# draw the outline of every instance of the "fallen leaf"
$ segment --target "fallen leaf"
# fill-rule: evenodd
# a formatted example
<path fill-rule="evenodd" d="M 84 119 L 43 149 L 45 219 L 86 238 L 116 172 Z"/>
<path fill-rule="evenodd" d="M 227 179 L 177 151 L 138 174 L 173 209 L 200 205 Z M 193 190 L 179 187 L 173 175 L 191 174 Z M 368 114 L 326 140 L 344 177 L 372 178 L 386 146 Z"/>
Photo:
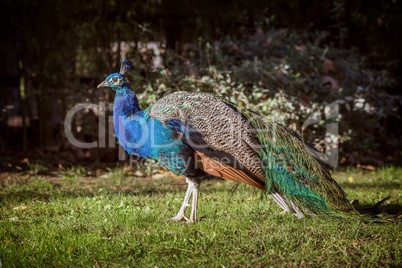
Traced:
<path fill-rule="evenodd" d="M 166 178 L 166 175 L 164 174 L 154 174 L 156 175 L 152 175 L 152 179 L 161 179 Z"/>
<path fill-rule="evenodd" d="M 354 181 L 353 177 L 348 177 L 347 181 L 350 183 L 353 183 Z"/>
<path fill-rule="evenodd" d="M 213 197 L 209 195 L 210 196 L 206 196 L 201 199 L 204 201 L 208 201 L 213 199 Z"/>
<path fill-rule="evenodd" d="M 142 172 L 138 170 L 134 172 L 133 175 L 137 177 L 145 177 L 144 173 L 142 173 Z"/>
<path fill-rule="evenodd" d="M 20 205 L 22 206 L 14 207 L 13 210 L 26 210 L 27 208 L 28 207 L 24 205 Z"/>
<path fill-rule="evenodd" d="M 375 167 L 371 165 L 365 165 L 357 164 L 357 168 L 360 168 L 368 170 L 375 170 Z"/>

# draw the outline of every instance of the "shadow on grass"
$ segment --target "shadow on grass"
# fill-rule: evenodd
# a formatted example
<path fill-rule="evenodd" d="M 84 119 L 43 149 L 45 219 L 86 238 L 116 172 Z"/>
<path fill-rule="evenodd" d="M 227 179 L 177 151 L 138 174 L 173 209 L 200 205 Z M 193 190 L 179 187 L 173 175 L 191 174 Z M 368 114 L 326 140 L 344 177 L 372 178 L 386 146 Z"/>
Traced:
<path fill-rule="evenodd" d="M 382 199 L 384 200 L 379 200 L 375 203 L 367 202 L 359 200 L 353 200 L 353 205 L 361 212 L 373 215 L 385 213 L 392 217 L 398 215 L 402 212 L 402 205 L 390 198 L 391 203 L 386 203 L 384 199 L 388 200 L 388 198 Z M 349 183 L 347 182 L 339 183 L 342 188 L 347 192 L 350 190 L 357 192 L 363 192 L 368 189 L 372 190 L 375 189 L 379 191 L 391 191 L 395 190 L 400 189 L 401 185 L 398 181 L 382 181 L 378 181 L 372 182 L 361 182 Z"/>
<path fill-rule="evenodd" d="M 103 188 L 97 188 L 99 189 L 83 190 L 78 190 L 74 189 L 70 190 L 64 190 L 52 192 L 45 192 L 38 190 L 21 190 L 14 192 L 9 192 L 4 194 L 0 194 L 0 205 L 3 204 L 13 202 L 23 202 L 29 200 L 35 200 L 47 202 L 57 199 L 66 198 L 93 197 L 103 195 L 123 195 L 140 196 L 161 195 L 172 192 L 172 190 L 166 189 L 148 189 L 139 191 L 135 190 L 124 189 L 120 190 L 116 189 L 112 190 Z"/>
<path fill-rule="evenodd" d="M 94 177 L 67 179 L 53 179 L 48 177 L 34 178 L 30 179 L 17 177 L 12 179 L 7 183 L 0 183 L 0 206 L 9 203 L 22 203 L 34 200 L 49 202 L 52 200 L 67 198 L 92 197 L 104 195 L 111 196 L 116 195 L 139 196 L 148 196 L 163 195 L 171 193 L 178 193 L 184 196 L 187 186 L 184 179 L 170 179 L 128 178 L 126 182 L 121 183 L 110 179 L 104 180 Z M 216 187 L 222 179 L 211 179 L 202 184 L 201 192 L 207 195 L 210 193 L 227 192 L 228 196 L 235 191 L 242 191 L 236 187 Z M 247 191 L 253 191 L 258 194 L 260 190 L 247 188 Z"/>
<path fill-rule="evenodd" d="M 400 189 L 402 185 L 401 184 L 401 183 L 394 181 L 390 181 L 392 182 L 380 182 L 370 183 L 366 182 L 358 183 L 350 183 L 344 182 L 339 184 L 344 190 L 353 189 L 353 190 L 360 189 L 376 189 L 387 190 Z"/>

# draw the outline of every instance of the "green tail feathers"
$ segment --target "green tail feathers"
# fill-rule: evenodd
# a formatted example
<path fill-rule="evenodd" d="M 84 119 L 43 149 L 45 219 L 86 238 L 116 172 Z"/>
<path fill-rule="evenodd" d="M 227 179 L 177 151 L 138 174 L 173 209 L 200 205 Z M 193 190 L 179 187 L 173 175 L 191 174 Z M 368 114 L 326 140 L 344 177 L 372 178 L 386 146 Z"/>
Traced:
<path fill-rule="evenodd" d="M 264 168 L 268 180 L 271 180 L 272 188 L 282 193 L 301 210 L 305 214 L 328 214 L 336 216 L 353 215 L 359 214 L 346 198 L 346 194 L 332 178 L 328 170 L 323 163 L 315 158 L 311 152 L 313 149 L 304 143 L 297 134 L 281 125 L 264 121 L 262 117 L 252 113 L 245 114 L 250 122 L 257 130 L 258 141 L 262 146 L 258 153 L 263 160 Z"/>
<path fill-rule="evenodd" d="M 262 161 L 264 170 L 266 175 L 266 185 L 268 193 L 280 192 L 285 197 L 288 207 L 293 207 L 298 210 L 303 214 L 326 215 L 343 219 L 361 220 L 367 222 L 388 222 L 392 219 L 382 218 L 376 215 L 360 213 L 347 199 L 345 193 L 331 176 L 326 165 L 322 159 L 317 159 L 317 154 L 314 156 L 315 149 L 303 141 L 300 136 L 291 130 L 279 124 L 267 121 L 264 117 L 255 112 L 235 105 L 220 97 L 220 99 L 241 113 L 253 127 L 256 131 L 255 136 L 260 148 L 256 149 L 259 156 Z"/>

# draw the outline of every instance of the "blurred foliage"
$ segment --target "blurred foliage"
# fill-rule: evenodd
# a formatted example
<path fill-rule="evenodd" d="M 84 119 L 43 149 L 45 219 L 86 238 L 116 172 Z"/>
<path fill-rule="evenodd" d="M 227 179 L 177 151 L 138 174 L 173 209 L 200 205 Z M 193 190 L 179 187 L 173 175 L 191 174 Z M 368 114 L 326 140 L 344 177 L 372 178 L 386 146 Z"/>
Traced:
<path fill-rule="evenodd" d="M 338 100 L 340 107 L 340 119 L 340 138 L 344 154 L 353 163 L 357 155 L 366 155 L 384 141 L 397 138 L 402 133 L 399 124 L 400 117 L 401 55 L 401 2 L 394 0 L 369 1 L 365 0 L 326 0 L 318 2 L 298 1 L 271 1 L 267 3 L 255 0 L 215 1 L 154 0 L 142 1 L 114 0 L 67 1 L 55 0 L 3 0 L 0 4 L 0 22 L 3 26 L 0 38 L 0 87 L 7 95 L 9 88 L 18 87 L 20 105 L 13 107 L 22 117 L 31 119 L 30 129 L 25 121 L 21 139 L 5 126 L 12 105 L 5 100 L 0 100 L 1 111 L 0 118 L 0 147 L 18 137 L 13 148 L 56 145 L 60 151 L 73 150 L 78 160 L 89 156 L 86 152 L 80 152 L 65 142 L 62 122 L 68 110 L 78 103 L 112 102 L 113 92 L 96 90 L 96 85 L 108 74 L 119 69 L 119 59 L 123 56 L 135 62 L 136 72 L 130 75 L 133 88 L 138 92 L 143 107 L 153 103 L 165 94 L 178 90 L 205 91 L 225 96 L 238 103 L 262 112 L 271 119 L 303 132 L 303 136 L 312 143 L 323 144 L 326 119 L 302 130 L 303 122 L 314 112 L 324 118 L 326 105 Z M 99 111 L 84 111 L 75 117 L 73 128 L 79 139 L 89 141 L 96 139 Z M 154 60 L 159 55 L 164 63 L 155 67 Z M 97 150 L 95 157 L 110 160 Z M 150 48 L 150 42 L 159 47 Z M 39 116 L 33 116 L 35 108 Z M 39 137 L 37 142 L 31 137 Z"/>
<path fill-rule="evenodd" d="M 377 147 L 378 138 L 368 133 L 382 133 L 381 120 L 397 112 L 401 101 L 401 97 L 388 94 L 385 89 L 395 83 L 386 71 L 378 71 L 368 68 L 365 57 L 359 56 L 356 52 L 327 46 L 321 42 L 319 36 L 312 38 L 294 31 L 272 30 L 267 32 L 249 36 L 242 39 L 226 39 L 212 43 L 199 39 L 197 48 L 183 52 L 186 57 L 166 54 L 166 69 L 152 73 L 151 77 L 141 79 L 138 74 L 132 76 L 132 86 L 138 94 L 142 108 L 151 105 L 165 94 L 180 90 L 186 91 L 209 92 L 226 97 L 235 103 L 263 113 L 268 119 L 288 126 L 298 132 L 303 131 L 303 138 L 312 143 L 321 145 L 325 144 L 324 138 L 327 124 L 334 122 L 339 122 L 339 140 L 343 145 L 340 152 L 348 153 L 371 150 Z M 335 118 L 327 118 L 329 106 L 333 101 L 339 105 L 339 115 Z M 303 125 L 311 115 L 315 123 L 303 130 Z M 147 68 L 140 64 L 138 68 Z"/>

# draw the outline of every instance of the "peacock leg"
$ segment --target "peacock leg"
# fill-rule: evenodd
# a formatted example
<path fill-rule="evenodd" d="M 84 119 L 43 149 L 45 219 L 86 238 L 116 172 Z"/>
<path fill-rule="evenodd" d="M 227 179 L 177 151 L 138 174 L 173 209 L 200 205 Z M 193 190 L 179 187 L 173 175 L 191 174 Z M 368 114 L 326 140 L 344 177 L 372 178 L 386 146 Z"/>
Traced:
<path fill-rule="evenodd" d="M 179 221 L 183 219 L 184 219 L 187 221 L 189 221 L 189 219 L 185 216 L 185 212 L 187 207 L 190 206 L 189 201 L 190 198 L 192 193 L 192 184 L 194 183 L 187 178 L 186 177 L 186 182 L 188 185 L 185 196 L 184 200 L 180 209 L 178 213 L 175 217 L 171 218 L 172 221 Z"/>
<path fill-rule="evenodd" d="M 192 207 L 189 221 L 192 222 L 196 222 L 197 218 L 197 209 L 199 193 L 199 189 L 200 183 L 198 182 L 193 182 L 192 194 L 193 196 L 192 203 Z"/>
<path fill-rule="evenodd" d="M 198 198 L 199 188 L 199 183 L 186 178 L 186 183 L 187 181 L 188 186 L 183 203 L 177 215 L 170 220 L 177 221 L 179 221 L 183 219 L 184 219 L 188 222 L 194 222 L 196 219 L 196 210 Z M 189 201 L 191 197 L 192 194 L 193 196 L 192 205 L 192 209 L 191 213 L 190 218 L 185 217 L 185 212 L 188 206 L 190 206 Z"/>

